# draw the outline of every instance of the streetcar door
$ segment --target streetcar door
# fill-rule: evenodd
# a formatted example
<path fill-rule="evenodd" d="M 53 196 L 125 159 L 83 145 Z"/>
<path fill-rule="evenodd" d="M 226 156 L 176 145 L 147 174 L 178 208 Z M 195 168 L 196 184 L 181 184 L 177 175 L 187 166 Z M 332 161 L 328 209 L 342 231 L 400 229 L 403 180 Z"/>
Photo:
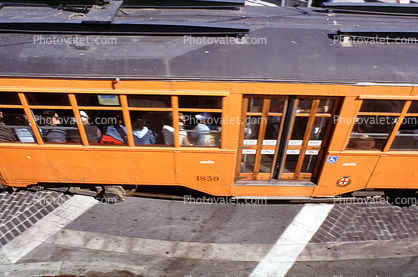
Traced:
<path fill-rule="evenodd" d="M 312 180 L 318 172 L 318 167 L 332 129 L 332 116 L 336 111 L 336 103 L 337 99 L 313 97 L 271 97 L 267 98 L 261 97 L 245 97 L 243 103 L 243 119 L 241 128 L 236 180 Z"/>

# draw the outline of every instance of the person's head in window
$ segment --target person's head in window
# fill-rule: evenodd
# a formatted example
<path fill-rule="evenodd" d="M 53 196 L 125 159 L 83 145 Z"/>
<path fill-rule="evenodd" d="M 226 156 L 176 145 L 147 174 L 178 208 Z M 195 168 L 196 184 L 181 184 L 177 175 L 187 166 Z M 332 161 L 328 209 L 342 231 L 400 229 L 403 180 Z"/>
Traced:
<path fill-rule="evenodd" d="M 89 117 L 86 112 L 82 111 L 80 111 L 81 121 L 83 124 L 84 125 L 90 124 L 89 123 Z"/>
<path fill-rule="evenodd" d="M 198 120 L 200 124 L 208 124 L 210 119 L 212 118 L 212 114 L 208 112 L 204 112 L 204 113 L 199 114 L 195 116 L 197 120 Z"/>
<path fill-rule="evenodd" d="M 43 118 L 44 117 L 46 125 L 56 126 L 61 124 L 61 122 L 58 115 L 56 111 L 52 110 L 47 110 L 42 113 Z"/>
<path fill-rule="evenodd" d="M 150 144 L 154 144 L 156 140 L 153 131 L 146 127 L 146 121 L 143 119 L 136 119 L 132 125 L 134 140 L 135 144 L 141 145 Z"/>

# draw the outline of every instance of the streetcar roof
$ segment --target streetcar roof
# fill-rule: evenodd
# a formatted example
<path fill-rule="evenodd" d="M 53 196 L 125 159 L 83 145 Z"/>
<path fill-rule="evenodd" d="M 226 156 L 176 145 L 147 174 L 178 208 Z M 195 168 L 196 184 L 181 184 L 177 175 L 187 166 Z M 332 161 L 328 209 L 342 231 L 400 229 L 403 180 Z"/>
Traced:
<path fill-rule="evenodd" d="M 113 20 L 130 22 L 148 20 L 189 23 L 220 24 L 227 26 L 249 26 L 249 33 L 237 42 L 235 37 L 227 36 L 139 35 L 103 35 L 96 33 L 89 37 L 89 45 L 86 36 L 72 33 L 56 35 L 51 34 L 0 32 L 0 75 L 18 77 L 100 78 L 118 78 L 177 80 L 282 81 L 286 82 L 339 83 L 403 83 L 414 84 L 418 83 L 417 57 L 418 39 L 402 38 L 396 41 L 373 37 L 344 43 L 333 39 L 339 30 L 354 28 L 391 28 L 397 30 L 415 30 L 418 26 L 417 18 L 409 16 L 394 16 L 347 14 L 338 13 L 330 14 L 322 12 L 320 8 L 279 8 L 245 7 L 238 10 L 218 9 L 124 9 L 124 13 L 118 12 Z M 5 6 L 0 11 L 0 22 L 44 20 L 50 22 L 57 20 L 65 22 L 76 13 L 40 6 Z M 98 38 L 95 44 L 91 41 Z"/>

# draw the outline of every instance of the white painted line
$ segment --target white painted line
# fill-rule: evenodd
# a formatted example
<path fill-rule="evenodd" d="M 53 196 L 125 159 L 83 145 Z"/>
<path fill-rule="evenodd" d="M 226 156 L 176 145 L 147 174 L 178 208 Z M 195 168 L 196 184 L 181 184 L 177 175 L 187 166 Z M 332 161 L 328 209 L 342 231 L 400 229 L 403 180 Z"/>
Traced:
<path fill-rule="evenodd" d="M 217 243 L 184 242 L 180 241 L 172 241 L 127 237 L 66 229 L 50 237 L 46 242 L 50 244 L 71 247 L 102 251 L 108 251 L 122 253 L 128 253 L 134 255 L 151 255 L 156 257 L 171 258 L 197 259 L 204 260 L 241 261 L 258 262 L 262 260 L 271 248 L 271 244 L 239 244 Z"/>
<path fill-rule="evenodd" d="M 98 201 L 91 197 L 75 195 L 63 204 L 29 228 L 17 237 L 4 246 L 2 248 L 2 256 L 8 260 L 1 262 L 4 264 L 5 262 L 14 264 L 15 263 L 42 243 L 89 209 L 98 203 Z"/>
<path fill-rule="evenodd" d="M 322 224 L 334 206 L 325 204 L 318 205 L 314 204 L 305 204 L 304 206 L 296 216 L 292 222 L 286 229 L 275 244 L 268 253 L 256 267 L 250 275 L 250 277 L 278 277 L 285 276 L 305 247 Z"/>

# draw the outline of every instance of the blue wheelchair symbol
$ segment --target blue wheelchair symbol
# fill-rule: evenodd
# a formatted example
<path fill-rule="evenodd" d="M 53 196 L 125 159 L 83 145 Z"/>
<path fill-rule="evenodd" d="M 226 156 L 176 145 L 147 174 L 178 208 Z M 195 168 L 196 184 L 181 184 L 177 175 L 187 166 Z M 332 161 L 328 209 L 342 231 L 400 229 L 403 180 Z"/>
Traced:
<path fill-rule="evenodd" d="M 337 163 L 338 157 L 339 156 L 329 156 L 327 162 L 328 163 L 332 163 L 333 164 Z"/>

